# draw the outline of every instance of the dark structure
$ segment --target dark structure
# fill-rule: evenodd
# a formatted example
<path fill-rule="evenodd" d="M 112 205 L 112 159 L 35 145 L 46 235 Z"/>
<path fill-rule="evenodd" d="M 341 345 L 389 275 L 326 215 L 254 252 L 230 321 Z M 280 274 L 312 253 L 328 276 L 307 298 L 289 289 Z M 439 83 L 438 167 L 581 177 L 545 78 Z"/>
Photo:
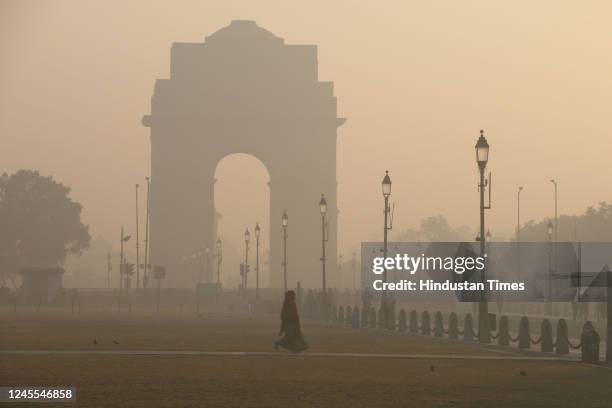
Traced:
<path fill-rule="evenodd" d="M 22 286 L 22 295 L 26 304 L 46 304 L 55 302 L 61 296 L 62 290 L 62 276 L 64 272 L 63 268 L 57 267 L 47 268 L 31 267 L 22 269 L 19 272 L 21 276 Z"/>
<path fill-rule="evenodd" d="M 173 286 L 193 286 L 193 276 L 180 264 L 182 256 L 213 245 L 217 238 L 217 220 L 223 209 L 214 208 L 214 175 L 217 165 L 225 156 L 235 153 L 246 153 L 258 158 L 266 167 L 270 176 L 270 228 L 271 258 L 271 279 L 274 287 L 282 287 L 282 235 L 281 217 L 284 209 L 292 216 L 292 222 L 288 248 L 288 287 L 293 288 L 298 280 L 306 287 L 320 287 L 320 218 L 318 202 L 324 192 L 328 203 L 329 240 L 328 245 L 329 287 L 335 286 L 337 223 L 336 183 L 336 130 L 346 119 L 338 118 L 332 82 L 318 81 L 317 47 L 313 45 L 285 45 L 284 40 L 261 28 L 252 21 L 233 21 L 230 25 L 212 34 L 202 43 L 174 43 L 171 50 L 171 78 L 157 80 L 151 103 L 151 114 L 143 117 L 143 124 L 151 129 L 151 216 L 150 237 L 151 263 L 167 265 L 169 283 Z M 227 274 L 239 266 L 227 265 Z"/>

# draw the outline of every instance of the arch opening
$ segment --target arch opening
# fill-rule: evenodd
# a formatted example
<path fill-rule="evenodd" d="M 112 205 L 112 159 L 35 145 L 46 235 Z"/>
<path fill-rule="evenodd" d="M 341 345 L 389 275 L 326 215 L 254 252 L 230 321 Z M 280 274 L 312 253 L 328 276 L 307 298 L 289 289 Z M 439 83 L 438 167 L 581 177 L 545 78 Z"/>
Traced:
<path fill-rule="evenodd" d="M 224 288 L 237 289 L 241 283 L 240 264 L 245 261 L 245 245 L 244 234 L 247 226 L 250 232 L 248 262 L 250 266 L 247 285 L 250 290 L 256 287 L 256 247 L 255 226 L 258 222 L 261 230 L 259 241 L 259 288 L 266 288 L 270 286 L 269 254 L 270 248 L 270 175 L 268 170 L 261 160 L 250 154 L 234 153 L 223 157 L 217 164 L 214 174 L 215 181 L 214 190 L 214 206 L 217 216 L 217 235 L 221 238 L 223 247 L 223 258 L 221 274 L 221 282 Z"/>

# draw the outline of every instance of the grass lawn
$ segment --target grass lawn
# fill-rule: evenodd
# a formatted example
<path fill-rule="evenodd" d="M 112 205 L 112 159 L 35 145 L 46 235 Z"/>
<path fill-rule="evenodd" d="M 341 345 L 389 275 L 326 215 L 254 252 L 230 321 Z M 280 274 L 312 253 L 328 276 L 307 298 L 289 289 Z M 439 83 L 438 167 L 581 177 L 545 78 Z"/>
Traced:
<path fill-rule="evenodd" d="M 575 363 L 533 361 L 418 360 L 299 357 L 188 357 L 88 356 L 3 356 L 0 362 L 0 385 L 54 385 L 77 386 L 77 406 L 90 407 L 318 407 L 557 407 L 610 407 L 612 370 Z"/>
<path fill-rule="evenodd" d="M 309 357 L 278 352 L 279 356 L 204 356 L 56 355 L 4 355 L 0 357 L 0 386 L 77 386 L 77 407 L 343 407 L 566 407 L 610 407 L 612 379 L 612 370 L 574 362 L 544 361 L 358 358 L 350 357 Z M 131 316 L 89 311 L 81 314 L 42 312 L 13 317 L 10 313 L 1 313 L 0 348 L 28 350 L 54 349 L 59 350 L 196 350 L 219 351 L 271 351 L 278 329 L 278 319 L 259 315 L 214 316 L 170 313 L 158 317 L 145 314 Z M 498 353 L 463 344 L 433 342 L 431 338 L 374 331 L 357 331 L 328 324 L 304 322 L 305 337 L 315 352 L 493 355 Z M 20 402 L 19 407 L 30 406 Z"/>

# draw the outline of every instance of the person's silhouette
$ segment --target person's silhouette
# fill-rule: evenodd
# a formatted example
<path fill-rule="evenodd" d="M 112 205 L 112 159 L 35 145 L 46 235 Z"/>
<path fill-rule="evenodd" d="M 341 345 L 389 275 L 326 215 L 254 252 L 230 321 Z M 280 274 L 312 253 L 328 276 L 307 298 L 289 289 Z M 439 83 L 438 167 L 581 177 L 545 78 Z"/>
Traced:
<path fill-rule="evenodd" d="M 291 290 L 286 292 L 281 314 L 281 326 L 279 335 L 284 335 L 284 337 L 276 342 L 275 343 L 275 349 L 280 346 L 293 352 L 300 352 L 309 348 L 302 336 L 297 306 L 295 300 L 295 292 Z"/>

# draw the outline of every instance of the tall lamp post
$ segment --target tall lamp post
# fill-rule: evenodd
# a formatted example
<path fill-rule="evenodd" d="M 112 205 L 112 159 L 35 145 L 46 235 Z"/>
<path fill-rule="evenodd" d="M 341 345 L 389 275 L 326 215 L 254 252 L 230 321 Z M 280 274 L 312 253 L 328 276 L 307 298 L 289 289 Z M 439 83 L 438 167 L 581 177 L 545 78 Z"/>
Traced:
<path fill-rule="evenodd" d="M 219 237 L 216 242 L 217 248 L 217 291 L 219 291 L 221 287 L 220 274 L 221 267 L 222 261 L 222 242 L 220 238 L 221 237 Z"/>
<path fill-rule="evenodd" d="M 552 252 L 553 261 L 552 266 L 553 264 L 553 271 L 557 271 L 557 253 L 558 231 L 558 215 L 557 211 L 558 195 L 558 185 L 555 179 L 551 179 L 550 181 L 554 186 L 554 227 L 554 245 L 551 240 L 551 246 L 553 253 Z"/>
<path fill-rule="evenodd" d="M 550 220 L 547 226 L 548 262 L 548 292 L 547 299 L 546 316 L 552 316 L 552 277 L 553 273 L 552 258 L 552 239 L 554 227 L 552 222 Z"/>
<path fill-rule="evenodd" d="M 143 282 L 143 287 L 145 292 L 147 291 L 148 283 L 150 278 L 149 275 L 150 269 L 148 253 L 149 251 L 149 227 L 150 209 L 149 205 L 150 193 L 150 177 L 145 177 L 147 185 L 146 200 L 146 209 L 145 232 L 145 237 L 144 241 L 145 245 L 144 261 Z"/>
<path fill-rule="evenodd" d="M 210 271 L 210 247 L 207 245 L 205 249 L 206 259 L 206 267 L 205 271 L 204 280 L 207 282 L 212 282 L 212 277 Z"/>
<path fill-rule="evenodd" d="M 554 241 L 557 242 L 558 238 L 558 215 L 557 211 L 558 195 L 558 185 L 555 179 L 551 179 L 550 181 L 554 186 L 554 221 L 555 219 L 554 226 Z"/>
<path fill-rule="evenodd" d="M 338 276 L 339 274 L 341 285 L 344 281 L 342 273 L 343 262 L 344 258 L 342 253 L 341 252 L 338 256 L 337 264 L 338 274 Z M 338 287 L 343 287 L 340 285 L 338 285 Z"/>
<path fill-rule="evenodd" d="M 523 186 L 519 186 L 518 190 L 516 194 L 516 263 L 517 269 L 520 275 L 521 269 L 521 193 L 523 190 Z"/>
<path fill-rule="evenodd" d="M 355 295 L 356 291 L 356 264 L 357 266 L 356 257 L 356 253 L 354 250 L 352 253 L 352 263 L 351 261 L 352 267 L 352 280 L 353 292 Z"/>
<path fill-rule="evenodd" d="M 249 269 L 248 260 L 249 245 L 250 237 L 250 233 L 248 227 L 247 228 L 244 234 L 245 244 L 245 261 L 244 265 L 243 282 L 243 291 L 244 289 L 243 295 L 246 300 L 247 294 L 247 277 Z"/>
<path fill-rule="evenodd" d="M 256 269 L 255 267 L 256 275 L 256 288 L 255 297 L 257 301 L 259 298 L 259 292 L 258 294 L 259 288 L 259 257 L 260 235 L 260 228 L 258 223 L 257 222 L 255 227 L 256 247 Z"/>
<path fill-rule="evenodd" d="M 120 296 L 123 291 L 123 276 L 125 272 L 124 246 L 124 243 L 128 241 L 131 237 L 130 235 L 126 236 L 124 236 L 124 228 L 122 225 L 121 229 L 120 254 L 120 266 L 119 264 L 120 284 L 119 286 L 120 290 Z"/>
<path fill-rule="evenodd" d="M 245 248 L 245 256 L 244 267 L 242 276 L 243 296 L 246 300 L 247 294 L 247 275 L 249 271 L 248 258 L 249 249 L 250 233 L 250 232 L 247 226 L 245 233 L 244 232 Z"/>
<path fill-rule="evenodd" d="M 288 218 L 286 210 L 283 211 L 281 222 L 282 220 L 283 236 L 283 264 L 282 262 L 283 270 L 284 292 L 285 294 L 287 291 L 287 234 Z"/>
<path fill-rule="evenodd" d="M 109 252 L 107 255 L 107 288 L 110 289 L 110 283 L 111 277 L 110 279 L 110 274 L 112 270 L 111 258 L 111 254 Z"/>
<path fill-rule="evenodd" d="M 139 184 L 135 184 L 135 205 L 136 237 L 135 241 L 136 253 L 136 289 L 138 290 L 140 287 L 140 274 L 139 251 L 139 222 L 138 199 L 138 192 Z"/>
<path fill-rule="evenodd" d="M 485 210 L 490 208 L 490 194 L 489 197 L 489 205 L 485 207 L 485 189 L 489 183 L 485 179 L 485 172 L 488 160 L 489 152 L 489 145 L 484 135 L 484 131 L 480 130 L 480 135 L 475 146 L 476 158 L 479 170 L 479 184 L 478 184 L 480 196 L 480 231 L 479 235 L 480 251 L 481 256 L 485 256 Z M 484 289 L 479 302 L 479 341 L 483 343 L 491 343 L 489 324 L 488 303 L 486 289 L 486 269 L 482 271 L 481 280 L 484 285 Z"/>
<path fill-rule="evenodd" d="M 327 310 L 327 304 L 326 281 L 326 252 L 325 254 L 326 247 L 325 243 L 327 242 L 327 228 L 326 221 L 327 203 L 323 193 L 319 202 L 322 225 L 322 254 L 321 258 L 322 266 L 322 309 L 325 313 Z"/>
<path fill-rule="evenodd" d="M 517 268 L 519 275 L 521 270 L 520 253 L 520 240 L 521 242 L 520 233 L 520 201 L 521 193 L 524 189 L 523 186 L 519 186 L 517 193 L 517 215 L 516 238 L 517 243 L 516 248 L 516 252 Z"/>
<path fill-rule="evenodd" d="M 517 221 L 516 238 L 517 242 L 520 242 L 520 201 L 521 193 L 524 189 L 522 185 L 518 187 L 517 198 Z"/>
<path fill-rule="evenodd" d="M 386 259 L 388 251 L 388 231 L 392 229 L 392 221 L 390 215 L 389 199 L 391 192 L 392 183 L 387 170 L 381 184 L 383 197 L 384 197 L 384 207 L 383 250 L 383 258 Z M 382 322 L 382 327 L 387 327 L 389 312 L 387 302 L 388 293 L 387 294 L 386 284 L 382 297 L 381 307 L 384 309 L 382 315 L 384 317 L 384 321 Z M 387 272 L 386 267 L 383 270 L 383 282 L 387 284 Z"/>

